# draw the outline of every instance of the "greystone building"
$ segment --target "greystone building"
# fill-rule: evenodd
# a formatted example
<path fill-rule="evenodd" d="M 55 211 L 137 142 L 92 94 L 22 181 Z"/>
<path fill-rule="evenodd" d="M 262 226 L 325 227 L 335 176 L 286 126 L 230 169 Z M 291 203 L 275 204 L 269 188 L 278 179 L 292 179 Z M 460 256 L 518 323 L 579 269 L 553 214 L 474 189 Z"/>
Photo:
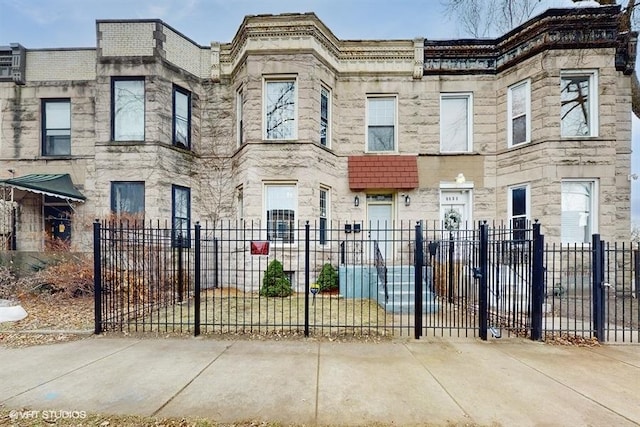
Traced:
<path fill-rule="evenodd" d="M 264 239 L 284 245 L 293 243 L 292 224 L 308 220 L 314 223 L 359 222 L 441 221 L 447 217 L 471 224 L 481 220 L 504 220 L 517 230 L 533 219 L 541 220 L 547 240 L 565 243 L 587 242 L 595 231 L 610 240 L 627 239 L 630 227 L 631 76 L 635 63 L 636 34 L 618 30 L 619 6 L 550 10 L 498 38 L 483 40 L 340 40 L 313 13 L 247 16 L 230 42 L 201 46 L 160 20 L 98 20 L 96 48 L 29 49 L 17 44 L 0 47 L 0 204 L 0 229 L 5 249 L 42 250 L 63 240 L 76 249 L 90 248 L 93 219 L 114 216 L 166 221 L 175 229 L 186 229 L 198 221 L 240 220 L 264 225 Z"/>

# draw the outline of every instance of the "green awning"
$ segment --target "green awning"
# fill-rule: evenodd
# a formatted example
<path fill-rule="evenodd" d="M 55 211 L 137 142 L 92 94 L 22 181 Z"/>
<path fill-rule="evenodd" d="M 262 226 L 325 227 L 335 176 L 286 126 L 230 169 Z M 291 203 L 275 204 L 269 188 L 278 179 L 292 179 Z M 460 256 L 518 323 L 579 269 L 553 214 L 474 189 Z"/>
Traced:
<path fill-rule="evenodd" d="M 17 189 L 51 196 L 79 202 L 84 202 L 87 198 L 77 190 L 73 183 L 69 174 L 31 174 L 4 180 L 0 180 L 0 183 Z"/>

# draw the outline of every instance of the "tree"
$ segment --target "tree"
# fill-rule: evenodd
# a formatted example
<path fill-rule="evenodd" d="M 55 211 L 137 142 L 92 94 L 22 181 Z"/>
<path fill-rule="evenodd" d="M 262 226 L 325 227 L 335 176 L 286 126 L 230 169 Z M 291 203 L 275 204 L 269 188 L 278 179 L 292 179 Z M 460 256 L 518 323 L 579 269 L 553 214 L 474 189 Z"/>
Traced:
<path fill-rule="evenodd" d="M 492 1 L 480 0 L 442 0 L 445 10 L 445 15 L 460 24 L 463 32 L 472 37 L 479 38 L 494 37 L 505 33 L 541 12 L 550 5 L 548 0 L 496 0 Z M 639 18 L 634 14 L 636 0 L 590 0 L 594 1 L 603 6 L 609 5 L 622 4 L 622 12 L 619 27 L 621 33 L 629 32 L 634 28 L 640 26 Z M 632 75 L 632 110 L 635 116 L 640 118 L 640 84 L 635 70 Z M 575 3 L 581 3 L 588 0 L 571 0 Z M 573 113 L 573 108 L 567 108 Z"/>

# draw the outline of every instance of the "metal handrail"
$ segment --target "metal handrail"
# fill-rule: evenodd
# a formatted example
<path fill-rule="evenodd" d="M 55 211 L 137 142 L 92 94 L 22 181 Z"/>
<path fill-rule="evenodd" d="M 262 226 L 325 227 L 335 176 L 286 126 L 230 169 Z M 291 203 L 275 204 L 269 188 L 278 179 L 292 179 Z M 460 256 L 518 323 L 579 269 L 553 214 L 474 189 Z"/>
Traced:
<path fill-rule="evenodd" d="M 385 301 L 386 303 L 388 300 L 387 273 L 387 268 L 383 257 L 378 244 L 378 240 L 374 240 L 375 262 L 375 266 L 377 271 L 378 277 L 382 282 L 384 287 Z"/>

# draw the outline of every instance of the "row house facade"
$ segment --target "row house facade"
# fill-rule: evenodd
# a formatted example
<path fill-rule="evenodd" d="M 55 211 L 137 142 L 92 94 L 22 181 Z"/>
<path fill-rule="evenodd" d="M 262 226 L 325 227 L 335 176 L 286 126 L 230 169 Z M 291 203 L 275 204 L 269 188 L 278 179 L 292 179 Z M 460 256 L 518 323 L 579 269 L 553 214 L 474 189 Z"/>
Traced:
<path fill-rule="evenodd" d="M 631 75 L 634 68 L 636 34 L 619 32 L 620 8 L 552 9 L 495 40 L 340 40 L 313 13 L 247 16 L 231 42 L 201 46 L 160 20 L 98 20 L 96 48 L 28 49 L 17 43 L 0 47 L 0 173 L 2 196 L 0 230 L 7 248 L 41 250 L 57 240 L 68 241 L 76 249 L 89 248 L 93 219 L 128 215 L 169 222 L 174 229 L 185 229 L 198 221 L 240 220 L 265 225 L 266 239 L 292 243 L 292 224 L 308 220 L 323 225 L 332 221 L 355 222 L 441 221 L 453 209 L 463 222 L 505 220 L 517 228 L 534 219 L 541 220 L 548 240 L 565 243 L 588 242 L 593 232 L 607 239 L 628 239 L 630 224 Z"/>

